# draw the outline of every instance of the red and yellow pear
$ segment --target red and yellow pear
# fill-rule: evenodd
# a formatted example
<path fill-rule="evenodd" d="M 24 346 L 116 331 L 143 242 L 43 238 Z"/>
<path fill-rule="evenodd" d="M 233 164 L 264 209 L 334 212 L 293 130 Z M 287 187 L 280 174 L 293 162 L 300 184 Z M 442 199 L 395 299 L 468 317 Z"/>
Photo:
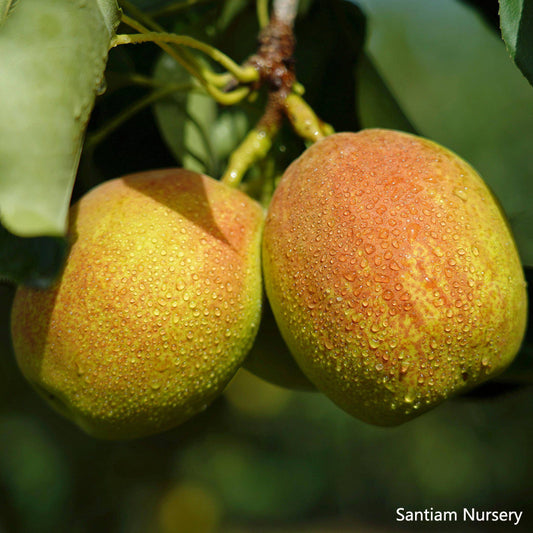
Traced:
<path fill-rule="evenodd" d="M 510 364 L 520 347 L 526 325 L 527 301 L 523 272 L 513 237 L 495 198 L 475 170 L 454 153 L 426 139 L 396 131 L 375 129 L 331 135 L 310 147 L 286 171 L 275 192 L 266 218 L 263 245 L 263 264 L 266 291 L 281 333 L 298 363 L 311 382 L 347 412 L 367 422 L 379 425 L 397 425 L 500 373 Z"/>
<path fill-rule="evenodd" d="M 25 376 L 51 404 L 89 433 L 102 438 L 134 438 L 170 429 L 202 410 L 220 393 L 242 363 L 253 342 L 259 325 L 262 294 L 260 251 L 263 211 L 259 205 L 244 194 L 204 175 L 180 169 L 144 172 L 105 182 L 88 193 L 71 208 L 69 235 L 71 247 L 62 276 L 49 290 L 37 290 L 21 287 L 17 290 L 12 311 L 12 337 L 18 363 Z"/>

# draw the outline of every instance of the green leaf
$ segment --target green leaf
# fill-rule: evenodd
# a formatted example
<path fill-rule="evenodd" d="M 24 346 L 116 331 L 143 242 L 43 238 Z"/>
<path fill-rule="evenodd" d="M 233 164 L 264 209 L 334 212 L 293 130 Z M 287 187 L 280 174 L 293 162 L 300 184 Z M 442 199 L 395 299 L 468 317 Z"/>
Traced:
<path fill-rule="evenodd" d="M 213 152 L 210 137 L 210 127 L 215 119 L 217 112 L 217 103 L 208 95 L 197 92 L 175 92 L 173 96 L 160 101 L 154 107 L 156 117 L 164 139 L 177 160 L 186 168 L 211 175 L 215 172 L 218 163 Z M 154 78 L 160 83 L 193 84 L 193 78 L 186 70 L 168 55 L 163 54 L 157 63 L 154 73 Z"/>
<path fill-rule="evenodd" d="M 0 0 L 0 27 L 13 12 L 19 0 Z"/>
<path fill-rule="evenodd" d="M 44 288 L 50 285 L 56 278 L 61 268 L 67 252 L 67 242 L 65 238 L 57 237 L 43 237 L 21 238 L 10 233 L 0 224 L 0 280 L 8 281 L 18 284 L 23 284 L 39 288 Z"/>
<path fill-rule="evenodd" d="M 242 141 L 248 131 L 259 118 L 258 106 L 243 105 L 221 108 L 211 97 L 197 89 L 196 91 L 178 92 L 154 105 L 155 114 L 163 138 L 178 161 L 186 168 L 205 173 L 213 177 L 218 177 L 222 174 L 229 155 Z M 228 3 L 221 4 L 219 16 L 209 32 L 206 31 L 206 24 L 203 19 L 198 26 L 192 25 L 187 28 L 187 34 L 218 46 L 231 56 L 236 57 L 231 52 L 236 41 L 240 42 L 240 53 L 250 54 L 256 51 L 252 46 L 248 47 L 245 43 L 254 42 L 257 28 L 255 9 L 242 11 L 242 4 L 232 6 Z M 163 53 L 157 63 L 154 72 L 154 77 L 158 83 L 192 84 L 193 80 L 190 74 L 167 54 Z"/>
<path fill-rule="evenodd" d="M 371 30 L 367 49 L 383 79 L 418 132 L 454 151 L 474 166 L 498 197 L 510 221 L 522 259 L 527 265 L 533 265 L 533 214 L 531 169 L 533 165 L 533 93 L 531 87 L 510 60 L 503 43 L 475 11 L 456 1 L 428 2 L 421 0 L 357 0 L 365 9 Z"/>
<path fill-rule="evenodd" d="M 359 117 L 363 128 L 371 128 L 376 127 L 394 129 L 416 134 L 416 130 L 401 108 L 397 100 L 394 96 L 371 60 L 364 52 L 359 58 L 356 69 L 356 76 L 358 84 L 357 89 L 357 105 L 359 112 Z"/>
<path fill-rule="evenodd" d="M 63 0 L 25 0 L 19 2 L 0 28 L 0 154 L 0 220 L 9 231 L 20 236 L 61 235 L 65 233 L 69 200 L 79 160 L 83 136 L 96 94 L 103 86 L 103 76 L 109 46 L 119 14 L 116 0 L 81 1 Z"/>
<path fill-rule="evenodd" d="M 533 85 L 533 1 L 529 0 L 500 0 L 500 21 L 502 36 L 506 44 L 509 53 L 528 81 Z"/>

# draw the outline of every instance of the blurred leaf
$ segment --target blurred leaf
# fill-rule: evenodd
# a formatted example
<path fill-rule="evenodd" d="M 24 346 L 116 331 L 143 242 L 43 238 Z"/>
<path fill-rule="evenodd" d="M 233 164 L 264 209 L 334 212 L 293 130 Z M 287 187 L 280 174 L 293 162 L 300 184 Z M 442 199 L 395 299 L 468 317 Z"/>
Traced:
<path fill-rule="evenodd" d="M 499 7 L 498 0 L 459 0 L 476 10 L 477 10 L 480 15 L 491 28 L 500 37 L 500 28 Z"/>
<path fill-rule="evenodd" d="M 56 444 L 32 418 L 13 414 L 8 415 L 2 414 L 0 420 L 0 482 L 8 487 L 13 505 L 18 512 L 23 527 L 22 531 L 55 531 L 60 519 L 65 517 L 69 505 L 70 473 L 65 460 Z"/>
<path fill-rule="evenodd" d="M 175 157 L 184 167 L 217 177 L 222 174 L 227 158 L 244 138 L 246 134 L 259 117 L 258 107 L 245 104 L 222 108 L 209 96 L 198 91 L 194 92 L 176 92 L 173 96 L 159 102 L 154 107 L 156 117 L 163 137 Z M 205 21 L 201 22 L 199 27 L 194 25 L 187 29 L 187 34 L 216 45 L 228 53 L 235 38 L 241 45 L 240 54 L 244 51 L 245 57 L 255 51 L 252 47 L 247 52 L 243 42 L 251 35 L 254 40 L 257 27 L 255 10 L 242 12 L 243 4 L 231 9 L 223 9 L 217 22 L 218 27 L 211 36 L 206 33 Z M 192 77 L 183 67 L 166 54 L 162 54 L 155 67 L 154 76 L 157 82 L 183 84 L 192 83 Z M 248 36 L 243 40 L 238 36 Z"/>
<path fill-rule="evenodd" d="M 475 11 L 456 1 L 428 2 L 421 0 L 357 0 L 365 8 L 371 28 L 368 52 L 387 85 L 418 132 L 454 151 L 474 166 L 498 197 L 510 221 L 523 261 L 527 264 L 533 264 L 533 233 L 530 222 L 533 216 L 533 182 L 530 178 L 533 165 L 533 90 L 510 60 L 501 39 L 488 27 Z"/>
<path fill-rule="evenodd" d="M 500 8 L 500 20 L 502 36 L 505 42 L 509 53 L 526 78 L 533 84 L 533 1 L 527 0 L 499 0 Z"/>
<path fill-rule="evenodd" d="M 279 519 L 300 516 L 318 502 L 324 480 L 315 474 L 323 468 L 321 464 L 310 465 L 303 456 L 285 455 L 276 450 L 253 448 L 242 440 L 236 440 L 221 436 L 213 436 L 193 449 L 186 450 L 180 457 L 180 469 L 184 477 L 213 487 L 228 511 L 241 519 L 263 520 L 267 518 Z"/>
<path fill-rule="evenodd" d="M 338 131 L 353 131 L 359 129 L 354 97 L 356 89 L 353 68 L 346 68 L 355 64 L 363 44 L 365 33 L 365 18 L 358 6 L 345 0 L 316 0 L 304 15 L 296 20 L 295 33 L 297 42 L 295 56 L 297 78 L 306 88 L 305 98 L 321 118 L 332 125 Z"/>
<path fill-rule="evenodd" d="M 18 0 L 0 0 L 0 27 L 13 12 L 17 4 Z"/>
<path fill-rule="evenodd" d="M 39 237 L 21 238 L 10 233 L 0 224 L 0 280 L 4 279 L 19 284 L 24 284 L 39 288 L 45 288 L 54 281 L 62 266 L 67 250 L 67 239 L 56 237 Z"/>
<path fill-rule="evenodd" d="M 108 49 L 114 26 L 118 21 L 118 10 L 115 0 L 102 0 L 80 4 L 65 0 L 26 0 L 19 3 L 0 28 L 0 159 L 0 216 L 4 225 L 12 232 L 20 236 L 60 235 L 65 232 L 69 199 L 78 164 L 84 130 L 91 111 L 96 93 L 102 85 Z"/>
<path fill-rule="evenodd" d="M 163 7 L 174 4 L 181 3 L 185 4 L 185 0 L 181 2 L 177 2 L 176 0 L 130 0 L 131 3 L 140 8 L 144 10 L 150 9 L 154 9 Z"/>
<path fill-rule="evenodd" d="M 415 128 L 404 113 L 400 106 L 371 60 L 366 54 L 362 53 L 358 61 L 356 75 L 358 83 L 358 91 L 357 89 L 358 100 L 357 107 L 359 111 L 359 117 L 363 128 L 371 128 L 375 127 L 395 129 L 416 134 Z"/>
<path fill-rule="evenodd" d="M 217 104 L 210 96 L 191 92 L 176 92 L 173 96 L 160 101 L 154 107 L 157 120 L 166 143 L 176 158 L 185 168 L 213 175 L 218 162 L 213 151 L 210 138 L 210 128 L 216 117 L 217 109 Z M 169 56 L 164 54 L 157 63 L 154 73 L 156 81 L 180 84 L 192 84 L 192 77 L 186 70 Z"/>

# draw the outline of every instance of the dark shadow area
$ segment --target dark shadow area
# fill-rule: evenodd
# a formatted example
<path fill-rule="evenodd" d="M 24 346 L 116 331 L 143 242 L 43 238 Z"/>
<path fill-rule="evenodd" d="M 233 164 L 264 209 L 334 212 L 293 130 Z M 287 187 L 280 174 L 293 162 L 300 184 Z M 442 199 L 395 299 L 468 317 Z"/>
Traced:
<path fill-rule="evenodd" d="M 127 185 L 179 214 L 213 237 L 227 245 L 231 246 L 222 230 L 218 225 L 213 215 L 213 211 L 204 181 L 197 173 L 182 169 L 162 169 L 151 173 L 148 179 L 146 175 L 128 176 L 123 179 Z M 220 186 L 218 183 L 213 185 Z"/>

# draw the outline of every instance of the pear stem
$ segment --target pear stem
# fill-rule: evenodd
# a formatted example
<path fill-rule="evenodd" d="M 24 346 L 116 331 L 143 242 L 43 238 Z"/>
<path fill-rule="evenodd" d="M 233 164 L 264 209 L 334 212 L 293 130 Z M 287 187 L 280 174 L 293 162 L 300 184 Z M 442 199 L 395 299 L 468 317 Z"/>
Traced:
<path fill-rule="evenodd" d="M 239 185 L 246 172 L 251 165 L 266 155 L 272 144 L 273 138 L 280 130 L 284 117 L 287 117 L 296 133 L 306 141 L 315 142 L 332 133 L 333 128 L 321 121 L 303 98 L 304 88 L 296 80 L 293 55 L 295 44 L 293 29 L 295 19 L 298 9 L 298 0 L 274 0 L 271 18 L 267 26 L 262 29 L 260 35 L 260 45 L 256 54 L 248 59 L 247 64 L 252 65 L 259 74 L 260 84 L 268 88 L 268 99 L 264 114 L 255 127 L 231 156 L 221 181 L 230 186 L 235 187 Z"/>
<path fill-rule="evenodd" d="M 137 8 L 127 0 L 121 0 L 121 5 L 136 17 L 136 20 L 123 13 L 121 18 L 123 22 L 143 35 L 119 35 L 111 42 L 111 47 L 123 44 L 131 44 L 137 42 L 153 42 L 162 49 L 186 69 L 201 85 L 207 93 L 219 103 L 223 105 L 233 105 L 238 103 L 249 95 L 251 90 L 246 84 L 228 92 L 224 90 L 236 77 L 239 82 L 247 84 L 256 80 L 259 76 L 249 66 L 241 67 L 215 48 L 188 37 L 165 33 L 163 28 L 151 17 Z M 197 48 L 224 66 L 230 65 L 230 72 L 220 74 L 213 71 L 200 61 L 185 47 Z"/>
<path fill-rule="evenodd" d="M 298 8 L 298 0 L 274 0 L 273 7 L 273 12 L 275 18 L 281 21 L 286 25 L 292 28 L 297 14 Z"/>
<path fill-rule="evenodd" d="M 261 29 L 267 26 L 269 22 L 268 0 L 256 0 L 256 4 L 257 16 L 259 24 Z"/>

